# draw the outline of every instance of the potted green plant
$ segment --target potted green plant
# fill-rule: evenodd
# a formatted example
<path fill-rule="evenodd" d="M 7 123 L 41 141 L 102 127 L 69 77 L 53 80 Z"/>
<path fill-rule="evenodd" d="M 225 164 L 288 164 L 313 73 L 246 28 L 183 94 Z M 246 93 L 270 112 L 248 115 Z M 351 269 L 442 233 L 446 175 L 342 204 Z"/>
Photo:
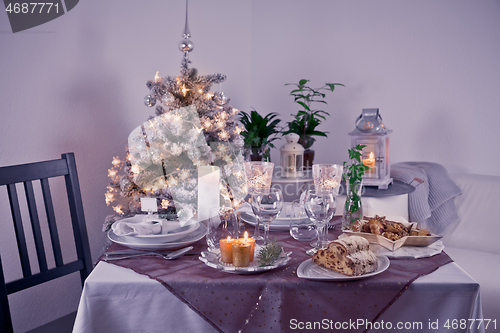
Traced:
<path fill-rule="evenodd" d="M 335 86 L 344 86 L 343 84 L 337 83 L 325 83 L 325 85 L 319 88 L 312 88 L 306 84 L 311 80 L 302 79 L 297 83 L 287 83 L 295 88 L 289 93 L 294 97 L 294 102 L 300 105 L 301 109 L 294 116 L 294 120 L 288 123 L 288 129 L 282 134 L 295 133 L 300 136 L 299 143 L 305 148 L 304 157 L 304 167 L 311 167 L 314 156 L 314 151 L 310 148 L 316 140 L 313 136 L 320 136 L 327 137 L 327 132 L 320 131 L 316 129 L 326 117 L 331 115 L 327 111 L 315 108 L 316 103 L 327 104 L 325 100 L 326 95 L 325 92 L 334 91 Z"/>
<path fill-rule="evenodd" d="M 244 137 L 245 148 L 249 150 L 250 158 L 253 161 L 270 161 L 270 148 L 274 148 L 272 141 L 278 139 L 276 135 L 282 132 L 282 129 L 279 127 L 280 119 L 274 119 L 279 115 L 274 112 L 270 113 L 263 117 L 254 108 L 249 114 L 241 110 L 240 121 L 246 129 L 240 133 Z"/>

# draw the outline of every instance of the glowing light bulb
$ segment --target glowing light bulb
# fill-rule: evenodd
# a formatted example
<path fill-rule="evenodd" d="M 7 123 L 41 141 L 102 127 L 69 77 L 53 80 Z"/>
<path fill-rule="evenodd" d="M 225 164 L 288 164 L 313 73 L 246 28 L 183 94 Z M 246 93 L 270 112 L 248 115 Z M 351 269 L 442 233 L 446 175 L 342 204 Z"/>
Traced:
<path fill-rule="evenodd" d="M 140 172 L 140 167 L 137 165 L 133 165 L 131 168 L 132 173 L 137 174 Z"/>
<path fill-rule="evenodd" d="M 113 178 L 117 175 L 117 170 L 113 169 L 108 169 L 108 177 Z"/>
<path fill-rule="evenodd" d="M 117 157 L 113 157 L 113 158 L 112 162 L 113 166 L 117 167 L 121 162 L 121 160 Z"/>
<path fill-rule="evenodd" d="M 114 206 L 113 209 L 116 213 L 123 215 L 124 214 L 121 208 L 121 206 Z"/>
<path fill-rule="evenodd" d="M 155 83 L 158 83 L 162 78 L 158 75 L 159 73 L 159 71 L 157 71 L 154 78 Z"/>

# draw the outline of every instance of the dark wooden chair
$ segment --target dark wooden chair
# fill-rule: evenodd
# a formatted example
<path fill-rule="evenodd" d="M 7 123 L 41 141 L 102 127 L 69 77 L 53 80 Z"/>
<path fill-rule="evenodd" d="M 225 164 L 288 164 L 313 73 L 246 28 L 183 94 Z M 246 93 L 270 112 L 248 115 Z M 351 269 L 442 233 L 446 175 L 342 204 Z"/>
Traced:
<path fill-rule="evenodd" d="M 76 166 L 74 153 L 62 154 L 61 159 L 12 166 L 0 167 L 0 188 L 6 188 L 8 195 L 17 242 L 23 277 L 17 280 L 6 283 L 0 256 L 0 332 L 13 332 L 12 322 L 8 300 L 8 295 L 52 280 L 79 271 L 82 285 L 92 269 L 92 263 Z M 71 262 L 64 263 L 57 228 L 49 183 L 49 178 L 64 177 L 65 182 L 77 259 Z M 26 236 L 23 226 L 16 183 L 23 183 L 32 231 L 39 271 L 33 275 L 31 268 Z M 35 200 L 35 194 L 33 186 L 34 181 L 39 181 L 45 210 L 52 248 L 55 267 L 48 267 L 47 258 L 44 247 L 42 235 L 42 229 Z M 2 224 L 10 219 L 2 219 Z"/>

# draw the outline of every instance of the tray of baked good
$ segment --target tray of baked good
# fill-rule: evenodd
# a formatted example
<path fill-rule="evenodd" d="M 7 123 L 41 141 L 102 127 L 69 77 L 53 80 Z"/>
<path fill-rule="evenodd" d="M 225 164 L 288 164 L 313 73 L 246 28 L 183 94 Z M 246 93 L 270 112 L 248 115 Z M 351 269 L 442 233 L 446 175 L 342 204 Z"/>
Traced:
<path fill-rule="evenodd" d="M 377 244 L 392 251 L 396 250 L 403 246 L 408 246 L 425 247 L 434 243 L 442 238 L 440 235 L 432 234 L 426 229 L 418 229 L 416 223 L 411 223 L 402 217 L 380 217 L 376 215 L 375 217 L 364 217 L 355 224 L 351 230 L 344 230 L 344 234 L 355 235 L 363 237 L 371 243 Z"/>

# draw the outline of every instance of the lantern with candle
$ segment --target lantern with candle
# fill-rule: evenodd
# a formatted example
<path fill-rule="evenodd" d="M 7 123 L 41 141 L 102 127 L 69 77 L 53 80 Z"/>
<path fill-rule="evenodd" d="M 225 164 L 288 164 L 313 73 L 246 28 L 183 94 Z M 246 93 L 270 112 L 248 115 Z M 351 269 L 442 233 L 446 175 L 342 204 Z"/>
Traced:
<path fill-rule="evenodd" d="M 286 143 L 280 148 L 281 160 L 281 166 L 283 170 L 282 176 L 285 178 L 294 178 L 303 176 L 303 169 L 304 147 L 300 144 L 298 142 L 300 138 L 298 134 L 294 133 L 290 133 L 285 135 Z"/>
<path fill-rule="evenodd" d="M 361 114 L 356 120 L 356 128 L 350 133 L 352 146 L 363 145 L 365 146 L 362 151 L 362 163 L 369 168 L 363 176 L 363 186 L 376 186 L 380 189 L 387 189 L 393 180 L 390 176 L 389 151 L 389 137 L 393 130 L 388 130 L 382 122 L 382 119 L 377 108 L 363 109 Z"/>

